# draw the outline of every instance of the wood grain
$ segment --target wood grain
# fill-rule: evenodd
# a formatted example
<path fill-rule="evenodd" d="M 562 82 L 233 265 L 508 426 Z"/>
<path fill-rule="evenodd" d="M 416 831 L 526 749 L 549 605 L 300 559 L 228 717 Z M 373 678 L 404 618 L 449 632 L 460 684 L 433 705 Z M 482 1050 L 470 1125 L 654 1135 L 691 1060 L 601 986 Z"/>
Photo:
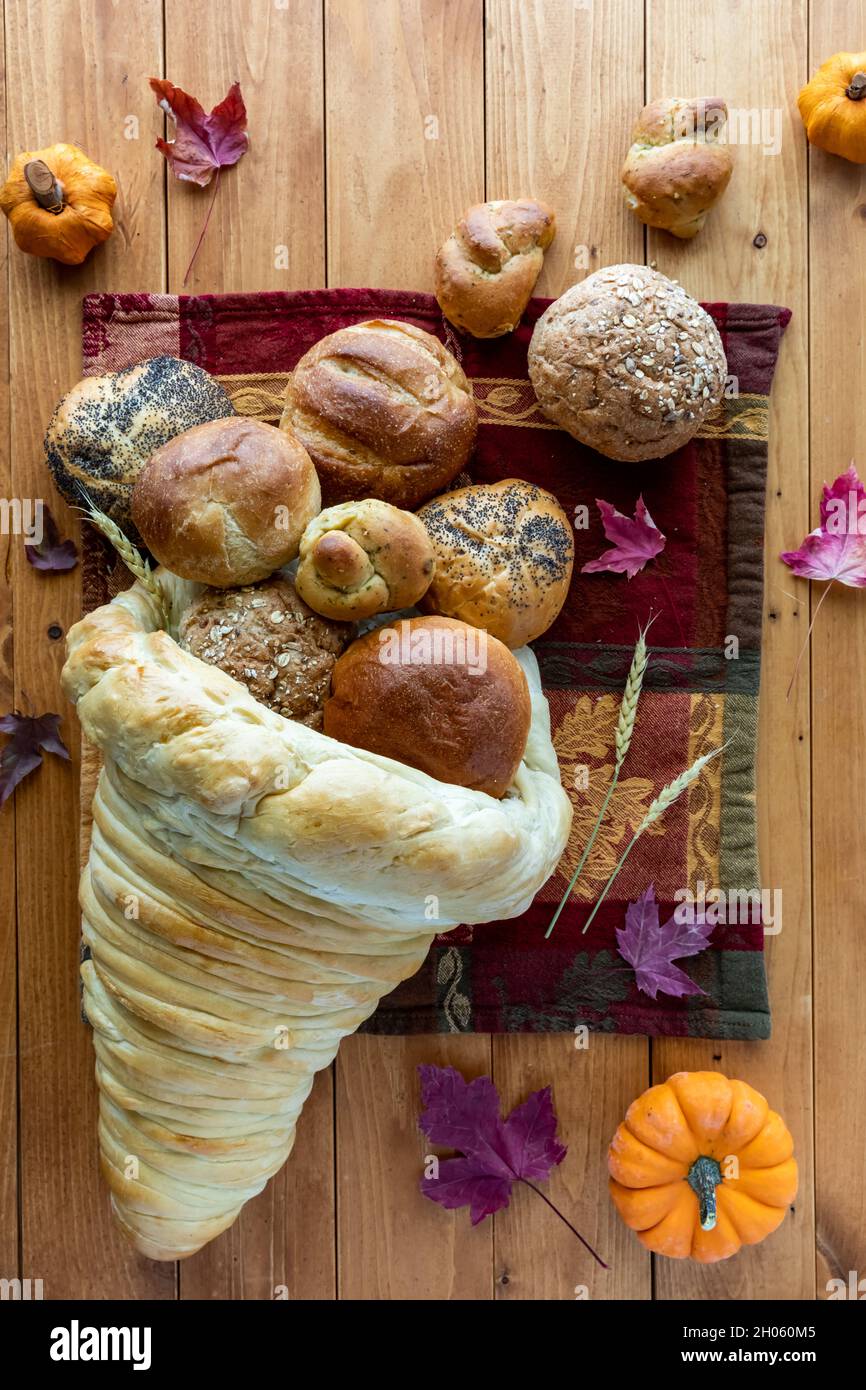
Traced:
<path fill-rule="evenodd" d="M 0 898 L 0 956 L 5 964 L 0 974 L 0 1277 L 19 1277 L 17 1115 L 17 977 L 15 851 L 15 799 L 9 799 L 0 811 L 0 881 L 4 885 Z M 0 283 L 4 288 L 0 310 L 0 497 L 11 500 L 14 496 L 11 472 L 9 339 L 8 288 L 10 237 L 4 236 L 0 242 Z M 4 578 L 0 590 L 0 712 L 7 713 L 13 707 L 14 683 L 13 650 L 13 598 L 11 578 L 13 551 L 22 541 L 4 529 L 0 531 L 0 573 Z M 5 148 L 6 90 L 4 16 L 0 7 L 0 51 L 5 57 L 0 67 L 0 134 Z"/>
<path fill-rule="evenodd" d="M 251 146 L 238 165 L 223 175 L 211 221 L 186 292 L 220 292 L 313 287 L 324 282 L 324 225 L 322 7 L 295 0 L 280 8 L 247 0 L 227 8 L 201 0 L 166 0 L 166 73 L 171 81 L 196 95 L 208 109 L 222 98 L 233 80 L 239 80 L 248 112 Z M 332 1299 L 336 1287 L 334 1207 L 333 1084 L 330 1071 L 319 1077 L 299 1123 L 295 1150 L 286 1166 L 256 1199 L 247 1204 L 235 1226 L 180 1267 L 181 1298 Z M 212 192 L 180 184 L 169 174 L 167 223 L 170 288 L 181 293 L 183 276 Z M 152 124 L 162 124 L 154 105 Z"/>
<path fill-rule="evenodd" d="M 489 197 L 535 194 L 549 201 L 557 213 L 557 237 L 546 258 L 538 293 L 556 295 L 604 264 L 643 261 L 643 230 L 627 212 L 611 168 L 618 168 L 635 94 L 643 91 L 643 15 L 641 6 L 579 6 L 568 0 L 525 3 L 520 0 L 489 0 L 486 11 L 487 184 Z M 568 1156 L 551 1181 L 550 1196 L 612 1267 L 603 1272 L 535 1195 L 520 1191 L 508 1211 L 495 1217 L 496 1296 L 517 1299 L 570 1299 L 579 1295 L 605 1299 L 650 1297 L 651 1257 L 623 1231 L 607 1196 L 606 1149 L 627 1104 L 647 1084 L 649 1057 L 646 1039 L 591 1036 L 587 1050 L 576 1050 L 572 1035 L 493 1038 L 494 1075 L 507 1108 L 524 1099 L 529 1091 L 550 1083 Z M 612 52 L 621 55 L 618 78 L 605 102 L 598 100 Z"/>
<path fill-rule="evenodd" d="M 866 1278 L 866 1124 L 863 1102 L 866 1085 L 863 1021 L 866 1016 L 866 972 L 863 967 L 866 882 L 861 868 L 866 817 L 866 610 L 861 593 L 836 587 L 819 614 L 812 642 L 812 734 L 815 949 L 815 1105 L 816 1111 L 817 1289 L 821 1299 L 834 1291 L 830 1279 Z M 810 220 L 812 525 L 817 525 L 821 483 L 833 480 L 853 458 L 866 478 L 866 458 L 863 453 L 863 384 L 866 379 L 866 340 L 859 326 L 866 311 L 864 230 L 866 215 L 866 171 L 815 149 L 809 151 Z M 859 47 L 866 28 L 866 5 L 850 0 L 825 0 L 811 11 L 809 74 L 834 52 Z M 824 586 L 815 584 L 812 595 L 813 608 Z"/>
<path fill-rule="evenodd" d="M 166 77 L 198 98 L 207 111 L 222 100 L 232 82 L 239 80 L 248 113 L 249 149 L 237 165 L 222 173 L 208 229 L 187 284 L 182 282 L 214 193 L 214 185 L 201 189 L 168 176 L 168 242 L 169 288 L 173 293 L 199 293 L 307 288 L 323 284 L 324 248 L 322 6 L 309 0 L 269 0 L 235 0 L 229 5 L 200 0 L 165 0 Z M 161 134 L 162 119 L 152 95 L 152 129 Z M 174 124 L 168 119 L 166 139 L 173 140 Z"/>
<path fill-rule="evenodd" d="M 699 1268 L 661 1259 L 656 1262 L 657 1298 L 813 1298 L 811 979 L 809 797 L 810 793 L 808 675 L 805 669 L 791 702 L 785 702 L 785 690 L 805 628 L 805 608 L 787 595 L 795 585 L 776 557 L 808 530 L 808 435 L 806 257 L 806 171 L 802 133 L 793 97 L 806 69 L 806 0 L 789 0 L 770 6 L 710 1 L 698 10 L 686 0 L 651 0 L 648 10 L 648 95 L 723 95 L 730 107 L 780 113 L 781 151 L 766 154 L 758 143 L 734 147 L 735 169 L 729 189 L 694 242 L 680 243 L 662 233 L 649 234 L 649 257 L 700 299 L 769 302 L 789 306 L 794 314 L 784 339 L 771 399 L 762 682 L 758 766 L 758 799 L 762 886 L 782 890 L 782 933 L 766 938 L 774 1039 L 768 1045 L 668 1039 L 653 1043 L 653 1079 L 658 1082 L 679 1069 L 715 1069 L 750 1080 L 783 1113 L 795 1137 L 801 1172 L 801 1194 L 794 1214 L 771 1241 L 720 1265 Z M 759 232 L 767 239 L 762 248 L 753 243 Z"/>
<path fill-rule="evenodd" d="M 74 753 L 72 766 L 52 757 L 17 791 L 18 899 L 20 998 L 21 1197 L 24 1276 L 43 1278 L 45 1297 L 173 1297 L 175 1269 L 151 1264 L 130 1253 L 110 1220 L 107 1192 L 98 1175 L 92 1044 L 79 1013 L 77 875 L 77 726 L 57 685 L 64 643 L 47 635 L 53 623 L 65 632 L 80 612 L 80 575 L 39 575 L 16 549 L 13 570 L 15 601 L 15 701 L 25 713 L 62 712 L 64 736 Z M 162 14 L 158 0 L 142 0 L 134 8 L 101 0 L 9 0 L 6 9 L 8 69 L 8 143 L 14 151 L 71 139 L 115 173 L 119 188 L 115 235 L 80 268 L 63 267 L 14 252 L 9 276 L 12 376 L 11 446 L 13 489 L 19 497 L 47 497 L 63 535 L 77 535 L 75 517 L 50 491 L 42 456 L 43 431 L 57 400 L 81 375 L 80 298 L 88 290 L 160 287 L 164 282 L 162 176 L 144 141 L 125 139 L 125 117 L 136 110 L 135 73 L 161 66 Z"/>
<path fill-rule="evenodd" d="M 381 0 L 373 7 L 360 7 L 351 0 L 326 0 L 327 155 L 329 284 L 432 288 L 432 256 L 464 207 L 482 196 L 484 183 L 482 15 L 481 0 L 459 0 L 446 6 L 434 0 Z M 341 1298 L 491 1298 L 491 1230 L 470 1228 L 464 1213 L 446 1213 L 425 1202 L 417 1191 L 424 1148 L 417 1127 L 416 1063 L 454 1064 L 468 1076 L 490 1071 L 490 1042 L 486 1037 L 405 1039 L 362 1036 L 344 1040 L 337 1062 L 339 1268 Z"/>

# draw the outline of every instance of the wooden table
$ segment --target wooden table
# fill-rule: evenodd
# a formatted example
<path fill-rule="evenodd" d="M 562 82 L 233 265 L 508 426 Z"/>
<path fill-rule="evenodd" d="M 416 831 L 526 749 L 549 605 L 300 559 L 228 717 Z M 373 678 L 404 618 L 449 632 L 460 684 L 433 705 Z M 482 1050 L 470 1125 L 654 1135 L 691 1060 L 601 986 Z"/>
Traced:
<path fill-rule="evenodd" d="M 795 102 L 799 86 L 827 55 L 863 45 L 866 3 L 860 0 L 686 0 L 135 0 L 5 0 L 7 152 L 72 139 L 115 173 L 120 188 L 116 234 L 79 269 L 60 268 L 4 247 L 0 494 L 48 499 L 67 536 L 76 520 L 54 497 L 41 456 L 41 436 L 55 401 L 80 375 L 80 298 L 88 290 L 178 290 L 209 196 L 173 181 L 152 144 L 164 128 L 146 79 L 163 73 L 213 106 L 237 77 L 248 105 L 252 150 L 222 181 L 211 225 L 188 289 L 192 292 L 359 285 L 431 288 L 432 254 L 463 208 L 478 198 L 536 193 L 555 205 L 560 225 L 538 292 L 552 295 L 605 263 L 651 260 L 701 298 L 773 301 L 793 309 L 774 387 L 768 509 L 759 803 L 763 885 L 783 890 L 783 931 L 767 942 L 775 1033 L 762 1045 L 594 1036 L 584 1052 L 567 1036 L 354 1038 L 344 1043 L 335 1069 L 319 1077 L 288 1166 L 224 1236 L 178 1268 L 137 1258 L 114 1231 L 97 1169 L 92 1045 L 78 1008 L 77 769 L 50 757 L 2 811 L 0 940 L 0 1275 L 43 1278 L 46 1297 L 97 1298 L 290 1298 L 572 1299 L 580 1285 L 598 1299 L 825 1298 L 828 1278 L 866 1271 L 865 880 L 862 851 L 866 790 L 866 597 L 849 590 L 828 597 L 792 699 L 784 691 L 809 620 L 810 594 L 775 558 L 816 523 L 818 489 L 863 448 L 866 182 L 858 167 L 807 149 Z M 794 1133 L 803 1181 L 795 1212 L 769 1242 L 712 1269 L 650 1258 L 618 1222 L 605 1195 L 604 1147 L 630 1099 L 675 1069 L 710 1067 L 746 1076 L 784 1113 Z M 612 1264 L 603 1274 L 535 1196 L 521 1191 L 507 1211 L 477 1227 L 420 1199 L 415 1065 L 423 1060 L 492 1074 L 509 1104 L 551 1081 L 569 1154 L 550 1192 Z M 781 150 L 741 145 L 730 190 L 693 245 L 644 231 L 624 208 L 617 178 L 632 122 L 646 98 L 670 94 L 718 96 L 779 123 Z M 0 595 L 0 710 L 63 711 L 66 740 L 77 745 L 76 722 L 57 688 L 66 631 L 78 614 L 80 575 L 41 577 L 25 563 L 20 537 L 0 536 L 7 585 Z"/>

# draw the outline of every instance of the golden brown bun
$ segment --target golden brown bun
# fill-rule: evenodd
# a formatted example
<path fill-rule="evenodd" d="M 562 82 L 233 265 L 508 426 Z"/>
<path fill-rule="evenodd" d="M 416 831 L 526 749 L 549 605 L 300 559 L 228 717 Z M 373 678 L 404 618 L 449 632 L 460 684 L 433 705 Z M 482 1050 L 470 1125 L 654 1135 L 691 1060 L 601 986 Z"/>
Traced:
<path fill-rule="evenodd" d="M 473 485 L 449 493 L 426 504 L 418 514 L 429 532 L 435 552 L 434 579 L 421 604 L 425 609 L 481 627 L 511 648 L 519 647 L 541 635 L 554 622 L 567 596 L 574 559 L 573 535 L 568 519 L 553 494 L 525 481 L 509 479 L 490 485 Z"/>
<path fill-rule="evenodd" d="M 98 508 L 114 520 L 133 542 L 140 539 L 133 524 L 131 510 L 132 488 L 141 469 L 156 450 L 185 430 L 214 419 L 234 416 L 234 409 L 224 387 L 200 367 L 170 356 L 159 356 L 115 372 L 82 379 L 60 400 L 50 421 L 45 438 L 46 459 L 59 492 L 74 506 L 82 506 L 81 486 Z"/>
<path fill-rule="evenodd" d="M 723 194 L 731 177 L 733 165 L 729 147 L 717 142 L 727 119 L 727 106 L 720 98 L 702 99 L 663 98 L 645 106 L 634 129 L 633 140 L 622 169 L 622 180 L 627 204 L 643 223 L 668 232 L 681 239 L 690 239 L 700 231 L 708 212 Z"/>
<path fill-rule="evenodd" d="M 419 769 L 440 780 L 502 797 L 511 785 L 523 755 L 530 727 L 531 706 L 527 681 L 519 664 L 507 648 L 484 632 L 445 617 L 406 618 L 371 632 L 350 647 L 334 666 L 331 697 L 324 706 L 324 732 L 335 739 Z"/>
<path fill-rule="evenodd" d="M 712 317 L 676 282 L 645 266 L 624 264 L 605 267 L 571 288 L 547 309 L 536 324 L 528 354 L 529 377 L 543 412 L 584 444 L 613 459 L 633 461 L 666 456 L 689 441 L 721 401 L 727 370 L 722 342 Z"/>
<path fill-rule="evenodd" d="M 447 320 L 478 338 L 493 338 L 513 331 L 524 312 L 542 268 L 544 253 L 555 236 L 555 213 L 546 204 L 530 198 L 492 201 L 472 206 L 438 252 L 435 264 L 436 297 Z"/>
<path fill-rule="evenodd" d="M 259 702 L 284 716 L 319 730 L 322 726 L 322 710 L 334 664 L 355 633 L 351 624 L 331 622 L 313 612 L 299 596 L 291 580 L 282 575 L 274 575 L 258 584 L 234 589 L 207 589 L 180 615 L 178 644 L 209 665 L 215 666 L 242 683 Z"/>
<path fill-rule="evenodd" d="M 300 541 L 300 558 L 295 580 L 298 593 L 313 610 L 329 619 L 357 621 L 378 614 L 414 606 L 428 588 L 433 572 L 433 547 L 425 528 L 415 515 L 376 498 L 336 505 L 321 512 L 307 527 Z"/>
<path fill-rule="evenodd" d="M 477 412 L 466 377 L 456 360 L 435 337 L 408 323 L 391 320 L 373 320 L 339 330 L 316 343 L 299 361 L 289 382 L 280 428 L 293 431 L 309 452 L 320 476 L 324 505 L 373 496 L 410 510 L 447 485 L 465 464 L 474 446 L 477 428 Z"/>
<path fill-rule="evenodd" d="M 254 420 L 236 417 L 205 424 L 189 430 L 156 451 L 139 476 L 133 491 L 132 515 L 143 541 L 158 561 L 178 576 L 221 588 L 253 583 L 264 578 L 295 557 L 304 528 L 321 507 L 318 477 L 307 452 L 291 434 Z"/>

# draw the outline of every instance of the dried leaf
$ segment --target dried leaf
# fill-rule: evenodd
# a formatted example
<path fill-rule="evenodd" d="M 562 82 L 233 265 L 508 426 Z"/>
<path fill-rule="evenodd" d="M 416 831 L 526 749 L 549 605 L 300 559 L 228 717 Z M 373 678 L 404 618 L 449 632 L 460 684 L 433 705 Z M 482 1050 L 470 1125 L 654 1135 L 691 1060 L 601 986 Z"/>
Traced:
<path fill-rule="evenodd" d="M 836 580 L 850 587 L 866 587 L 866 492 L 853 463 L 848 470 L 837 478 L 832 485 L 824 485 L 820 507 L 820 525 L 805 538 L 798 550 L 782 553 L 780 557 L 798 577 L 829 581 Z"/>
<path fill-rule="evenodd" d="M 714 928 L 692 907 L 683 905 L 664 926 L 660 925 L 654 885 L 650 884 L 640 898 L 626 907 L 626 926 L 616 932 L 619 953 L 636 971 L 638 988 L 655 1000 L 659 991 L 674 997 L 705 993 L 683 971 L 673 964 L 675 960 L 699 954 L 707 947 Z"/>
<path fill-rule="evenodd" d="M 64 572 L 73 569 L 78 561 L 78 553 L 72 540 L 60 541 L 58 529 L 49 509 L 43 504 L 41 509 L 42 523 L 42 538 L 37 544 L 25 543 L 25 552 L 27 560 L 35 569 L 45 572 Z"/>
<path fill-rule="evenodd" d="M 157 139 L 156 146 L 163 154 L 176 177 L 203 187 L 209 184 L 215 172 L 238 162 L 248 148 L 247 115 L 239 83 L 235 82 L 224 99 L 207 114 L 197 100 L 167 80 L 151 78 L 150 83 L 160 105 L 176 124 L 175 140 Z"/>
<path fill-rule="evenodd" d="M 0 717 L 0 732 L 11 736 L 9 741 L 0 752 L 0 805 L 2 805 L 24 778 L 42 763 L 42 751 L 51 753 L 68 760 L 69 753 L 60 736 L 59 729 L 62 717 L 51 713 L 38 717 L 23 716 L 14 712 Z"/>
<path fill-rule="evenodd" d="M 613 505 L 601 499 L 595 499 L 600 512 L 606 537 L 613 544 L 597 558 L 583 565 L 582 572 L 587 573 L 609 572 L 624 573 L 631 579 L 651 560 L 664 550 L 666 539 L 653 521 L 641 496 L 638 497 L 634 518 L 629 518 L 615 509 Z"/>

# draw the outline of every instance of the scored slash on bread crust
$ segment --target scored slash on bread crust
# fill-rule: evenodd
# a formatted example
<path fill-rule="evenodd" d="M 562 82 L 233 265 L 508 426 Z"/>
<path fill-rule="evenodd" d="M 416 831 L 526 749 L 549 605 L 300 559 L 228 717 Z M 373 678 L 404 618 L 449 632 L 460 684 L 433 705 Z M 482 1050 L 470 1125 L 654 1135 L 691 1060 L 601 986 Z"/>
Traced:
<path fill-rule="evenodd" d="M 320 478 L 324 506 L 372 496 L 410 510 L 447 485 L 468 460 L 474 446 L 477 429 L 477 411 L 467 379 L 453 355 L 430 333 L 399 320 L 372 320 L 338 330 L 318 341 L 298 362 L 288 384 L 280 428 L 293 432 L 311 455 Z"/>

